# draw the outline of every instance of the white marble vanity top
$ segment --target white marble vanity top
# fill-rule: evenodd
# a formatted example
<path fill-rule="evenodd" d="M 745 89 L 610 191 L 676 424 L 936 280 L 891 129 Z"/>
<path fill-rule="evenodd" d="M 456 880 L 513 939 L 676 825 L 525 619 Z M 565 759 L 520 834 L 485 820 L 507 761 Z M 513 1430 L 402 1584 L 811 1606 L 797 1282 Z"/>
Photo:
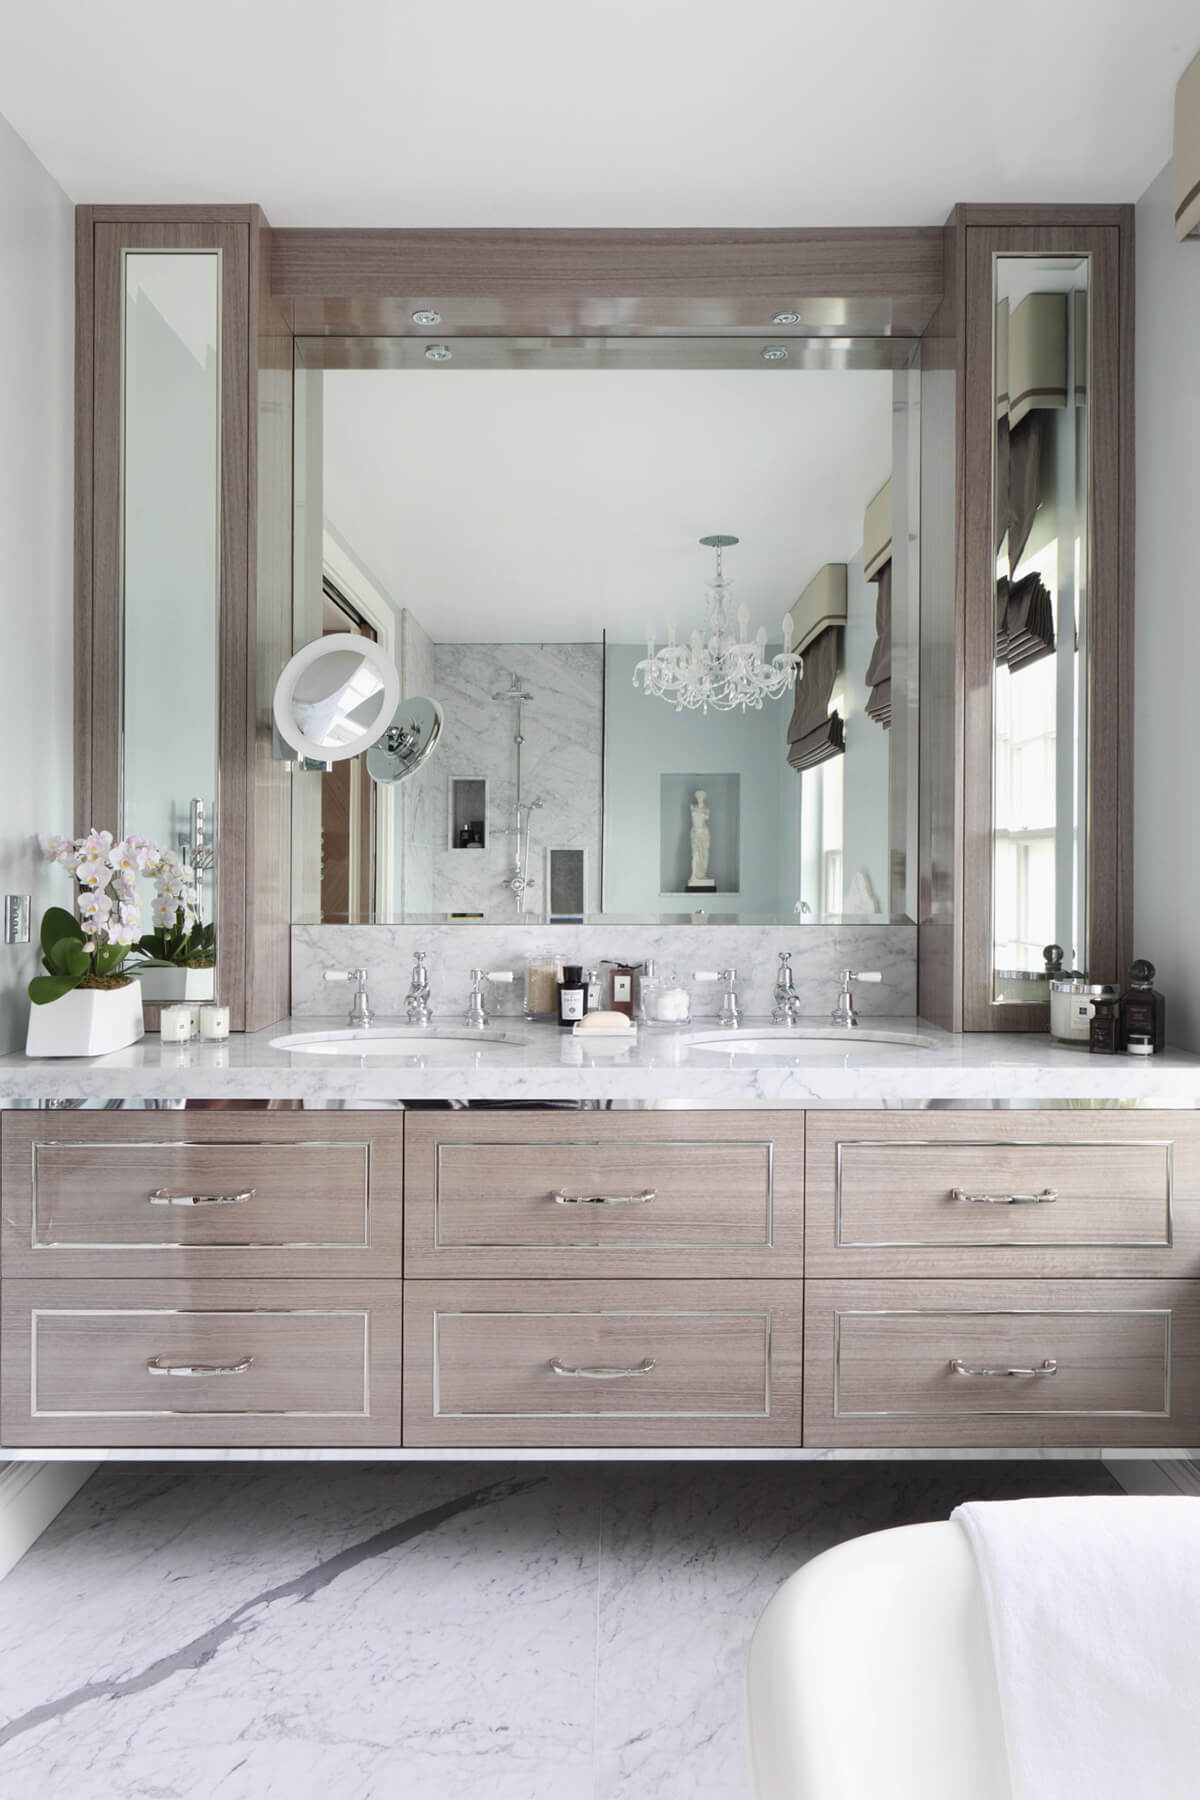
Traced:
<path fill-rule="evenodd" d="M 601 1101 L 699 1107 L 838 1104 L 919 1105 L 931 1102 L 1058 1101 L 1192 1105 L 1200 1103 L 1200 1057 L 1175 1050 L 1151 1059 L 1096 1056 L 1037 1034 L 950 1034 L 911 1017 L 869 1019 L 861 1036 L 833 1042 L 801 1035 L 764 1061 L 738 1043 L 762 1032 L 767 1021 L 751 1019 L 723 1045 L 712 1046 L 713 1021 L 671 1030 L 642 1028 L 631 1045 L 591 1044 L 553 1026 L 498 1017 L 493 1032 L 509 1042 L 494 1042 L 487 1031 L 470 1040 L 421 1048 L 419 1032 L 403 1056 L 323 1054 L 272 1047 L 272 1041 L 293 1033 L 340 1029 L 345 1021 L 305 1016 L 221 1043 L 163 1044 L 156 1034 L 127 1049 L 93 1059 L 27 1059 L 20 1053 L 0 1058 L 0 1106 L 51 1100 L 293 1099 L 312 1105 L 432 1100 Z M 391 1035 L 409 1036 L 403 1021 L 381 1019 L 373 1030 Z M 823 1031 L 827 1021 L 814 1018 L 808 1027 Z M 888 1031 L 911 1041 L 889 1043 Z M 913 1047 L 914 1032 L 929 1042 Z"/>

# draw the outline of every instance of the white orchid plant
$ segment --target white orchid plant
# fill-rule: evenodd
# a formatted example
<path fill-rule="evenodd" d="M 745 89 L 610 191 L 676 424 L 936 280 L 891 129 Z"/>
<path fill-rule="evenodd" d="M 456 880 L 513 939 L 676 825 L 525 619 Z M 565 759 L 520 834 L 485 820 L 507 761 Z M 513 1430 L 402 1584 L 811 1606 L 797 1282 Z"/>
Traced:
<path fill-rule="evenodd" d="M 50 836 L 41 841 L 45 857 L 71 874 L 77 885 L 75 914 L 58 907 L 48 909 L 42 921 L 40 939 L 45 972 L 29 982 L 29 997 L 36 1005 L 47 1004 L 78 987 L 111 988 L 125 985 L 132 976 L 123 968 L 127 958 L 136 951 L 143 965 L 212 960 L 212 927 L 202 925 L 197 916 L 194 874 L 175 853 L 136 836 L 115 840 L 111 832 L 93 830 L 80 839 Z M 154 880 L 153 933 L 142 936 L 143 910 L 138 880 L 144 877 Z"/>

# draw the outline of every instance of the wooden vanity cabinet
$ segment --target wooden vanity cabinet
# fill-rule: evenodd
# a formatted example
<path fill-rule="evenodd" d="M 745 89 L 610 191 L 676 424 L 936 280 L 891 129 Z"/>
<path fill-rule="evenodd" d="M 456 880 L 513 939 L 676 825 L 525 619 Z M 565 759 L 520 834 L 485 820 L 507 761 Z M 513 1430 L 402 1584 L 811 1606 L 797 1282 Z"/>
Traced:
<path fill-rule="evenodd" d="M 276 1111 L 249 1108 L 171 1112 L 6 1112 L 0 1125 L 3 1442 L 9 1445 L 595 1449 L 1185 1448 L 1200 1441 L 1200 1124 L 1194 1111 L 1126 1109 L 508 1112 Z"/>

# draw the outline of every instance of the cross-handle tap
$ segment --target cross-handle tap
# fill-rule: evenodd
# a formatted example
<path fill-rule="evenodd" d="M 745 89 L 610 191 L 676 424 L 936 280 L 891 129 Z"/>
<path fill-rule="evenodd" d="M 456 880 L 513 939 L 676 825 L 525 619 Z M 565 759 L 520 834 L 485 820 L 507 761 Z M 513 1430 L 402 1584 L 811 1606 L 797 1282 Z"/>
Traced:
<path fill-rule="evenodd" d="M 733 967 L 717 971 L 693 971 L 693 979 L 703 982 L 723 982 L 725 986 L 718 1023 L 722 1028 L 735 1029 L 740 1025 L 741 1019 L 740 1005 L 736 989 L 737 971 Z"/>
<path fill-rule="evenodd" d="M 355 982 L 355 989 L 348 1018 L 349 1027 L 356 1029 L 365 1029 L 371 1026 L 374 1019 L 367 993 L 368 970 L 364 967 L 346 970 L 325 970 L 324 977 L 325 982 Z"/>
<path fill-rule="evenodd" d="M 483 983 L 487 981 L 498 983 L 511 983 L 514 979 L 514 971 L 486 971 L 476 968 L 470 971 L 471 987 L 465 1017 L 465 1025 L 477 1029 L 485 1029 L 490 1021 L 485 1002 Z"/>
<path fill-rule="evenodd" d="M 854 971 L 847 969 L 840 972 L 841 990 L 831 1016 L 833 1023 L 849 1028 L 858 1026 L 859 1018 L 853 1004 L 852 983 L 881 983 L 883 979 L 880 971 Z"/>
<path fill-rule="evenodd" d="M 779 956 L 779 966 L 774 994 L 774 1008 L 771 1022 L 776 1025 L 794 1026 L 799 1023 L 801 1015 L 801 1002 L 794 983 L 790 952 L 780 951 Z"/>
<path fill-rule="evenodd" d="M 432 1022 L 431 993 L 426 964 L 426 952 L 414 951 L 414 960 L 409 992 L 406 997 L 405 1006 L 409 1024 L 415 1026 L 425 1026 Z"/>

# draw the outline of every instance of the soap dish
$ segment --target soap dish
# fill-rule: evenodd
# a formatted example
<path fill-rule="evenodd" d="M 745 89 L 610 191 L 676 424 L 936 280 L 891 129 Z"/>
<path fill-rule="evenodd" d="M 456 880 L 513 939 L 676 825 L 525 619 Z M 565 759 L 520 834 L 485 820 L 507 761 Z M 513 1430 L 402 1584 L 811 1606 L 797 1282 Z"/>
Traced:
<path fill-rule="evenodd" d="M 625 1028 L 583 1028 L 582 1022 L 576 1022 L 572 1029 L 572 1036 L 581 1038 L 586 1041 L 601 1042 L 609 1044 L 616 1042 L 631 1043 L 636 1040 L 638 1029 L 635 1024 Z"/>

